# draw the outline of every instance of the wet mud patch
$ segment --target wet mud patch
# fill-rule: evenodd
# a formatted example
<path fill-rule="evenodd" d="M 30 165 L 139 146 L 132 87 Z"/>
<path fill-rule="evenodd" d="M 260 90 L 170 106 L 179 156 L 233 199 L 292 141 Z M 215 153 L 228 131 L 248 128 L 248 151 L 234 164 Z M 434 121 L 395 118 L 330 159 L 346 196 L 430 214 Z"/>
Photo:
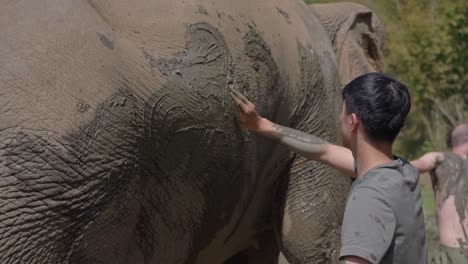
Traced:
<path fill-rule="evenodd" d="M 142 49 L 143 54 L 151 68 L 155 68 L 164 75 L 170 77 L 168 81 L 182 81 L 181 85 L 186 85 L 187 90 L 199 90 L 208 85 L 205 90 L 208 95 L 210 89 L 214 89 L 226 92 L 226 81 L 231 65 L 231 56 L 228 50 L 223 36 L 217 29 L 206 23 L 198 23 L 189 26 L 186 33 L 186 49 L 183 51 L 171 57 L 159 57 L 155 55 L 150 51 Z"/>
<path fill-rule="evenodd" d="M 110 39 L 105 35 L 101 33 L 97 32 L 96 32 L 99 37 L 100 40 L 103 45 L 107 48 L 111 50 L 115 49 L 114 48 L 114 44 L 112 40 Z"/>
<path fill-rule="evenodd" d="M 250 90 L 252 94 L 248 97 L 255 100 L 258 109 L 262 115 L 274 120 L 280 110 L 281 99 L 285 94 L 284 83 L 281 77 L 276 63 L 271 53 L 271 50 L 269 46 L 264 40 L 261 34 L 257 32 L 254 26 L 250 26 L 249 31 L 244 35 L 245 51 L 246 55 L 251 58 L 251 62 L 250 66 L 254 73 L 252 80 L 247 80 L 239 81 L 241 87 Z"/>
<path fill-rule="evenodd" d="M 144 186 L 156 186 L 163 191 L 155 193 L 149 199 L 157 202 L 160 212 L 174 211 L 180 225 L 170 227 L 179 230 L 189 230 L 194 232 L 191 252 L 188 259 L 196 259 L 201 250 L 213 240 L 216 233 L 224 228 L 230 222 L 235 208 L 240 207 L 246 210 L 257 189 L 261 166 L 255 166 L 266 162 L 273 147 L 259 148 L 251 144 L 243 144 L 240 136 L 242 132 L 234 116 L 233 106 L 227 92 L 230 85 L 249 93 L 269 116 L 275 116 L 280 100 L 283 87 L 279 73 L 269 47 L 253 27 L 244 36 L 244 52 L 250 60 L 244 65 L 233 65 L 230 52 L 222 34 L 214 27 L 206 23 L 196 23 L 187 28 L 185 49 L 171 57 L 159 57 L 150 50 L 142 50 L 147 62 L 152 68 L 161 72 L 167 79 L 160 89 L 145 104 L 144 124 L 147 145 L 141 146 L 149 171 L 153 171 L 157 178 L 151 176 Z M 225 243 L 236 232 L 242 219 L 240 215 L 225 239 Z M 203 196 L 203 200 L 194 199 L 195 195 Z M 165 217 L 169 225 L 175 220 Z M 240 155 L 245 155 L 249 161 L 245 161 Z M 220 197 L 227 198 L 220 201 Z"/>
<path fill-rule="evenodd" d="M 8 146 L 10 155 L 3 164 L 8 169 L 7 174 L 16 177 L 17 200 L 22 202 L 14 204 L 29 204 L 40 217 L 34 219 L 36 225 L 32 227 L 30 222 L 25 223 L 23 216 L 16 220 L 16 234 L 27 233 L 36 238 L 31 242 L 42 244 L 51 255 L 58 258 L 53 261 L 64 262 L 68 260 L 81 261 L 88 256 L 89 246 L 83 239 L 87 229 L 94 227 L 98 224 L 96 220 L 106 214 L 115 203 L 121 203 L 123 207 L 128 202 L 121 199 L 121 194 L 134 186 L 135 165 L 137 161 L 137 147 L 140 134 L 137 126 L 138 104 L 131 94 L 123 90 L 118 92 L 98 106 L 95 115 L 91 121 L 65 136 L 59 136 L 54 132 L 33 130 L 24 129 L 16 134 Z M 123 219 L 126 210 L 117 216 Z M 27 245 L 28 250 L 36 247 L 33 245 Z M 22 211 L 17 208 L 10 208 L 11 211 Z M 109 216 L 108 223 L 116 220 Z M 1 232 L 8 233 L 7 229 Z"/>
<path fill-rule="evenodd" d="M 170 58 L 159 58 L 152 55 L 146 50 L 142 51 L 150 66 L 155 68 L 167 77 L 167 81 L 153 97 L 149 99 L 146 105 L 145 117 L 147 136 L 151 138 L 155 136 L 160 137 L 168 130 L 170 136 L 177 132 L 201 130 L 208 128 L 221 130 L 221 125 L 227 122 L 228 112 L 227 89 L 231 68 L 231 57 L 223 37 L 217 29 L 205 23 L 198 23 L 188 27 L 186 34 L 186 49 Z"/>
<path fill-rule="evenodd" d="M 444 159 L 431 174 L 432 183 L 435 188 L 435 192 L 439 194 L 436 203 L 437 207 L 440 207 L 447 198 L 454 196 L 455 207 L 460 220 L 461 225 L 466 219 L 466 213 L 468 213 L 468 159 L 463 159 L 454 153 L 448 152 L 444 154 Z M 460 248 L 465 254 L 468 254 L 468 234 L 462 234 L 463 237 L 458 240 Z"/>
<path fill-rule="evenodd" d="M 375 221 L 375 222 L 381 226 L 384 231 L 386 229 L 384 224 L 381 219 L 377 216 L 372 214 L 369 214 L 369 217 Z"/>
<path fill-rule="evenodd" d="M 316 51 L 313 50 L 311 46 L 305 46 L 298 42 L 297 43 L 297 52 L 299 57 L 300 77 L 299 77 L 295 96 L 291 108 L 292 115 L 290 118 L 291 122 L 291 126 L 312 133 L 320 133 L 311 127 L 313 124 L 317 124 L 318 120 L 328 120 L 328 122 L 333 122 L 327 117 L 323 111 L 327 107 L 323 105 L 323 99 L 329 97 L 329 93 L 334 92 L 335 91 L 327 91 L 327 86 L 326 88 L 324 77 L 320 63 L 320 59 Z M 326 136 L 325 140 L 330 140 L 330 138 Z M 320 134 L 315 134 L 318 136 L 323 136 Z"/>
<path fill-rule="evenodd" d="M 431 176 L 435 182 L 436 189 L 440 194 L 441 202 L 445 201 L 449 196 L 454 195 L 457 212 L 462 222 L 465 218 L 465 214 L 468 210 L 468 160 L 464 160 L 454 153 L 444 153 L 444 161 L 442 161 Z"/>
<path fill-rule="evenodd" d="M 86 103 L 82 102 L 78 102 L 80 103 L 77 103 L 75 107 L 76 111 L 81 112 L 79 113 L 84 113 L 88 111 L 90 109 L 90 105 Z"/>
<path fill-rule="evenodd" d="M 205 15 L 209 15 L 208 11 L 201 5 L 198 5 L 197 12 L 197 13 Z"/>
<path fill-rule="evenodd" d="M 133 216 L 131 212 L 134 208 L 130 208 L 128 197 L 122 194 L 136 191 L 138 182 L 138 146 L 143 135 L 140 127 L 142 114 L 140 104 L 127 88 L 122 88 L 109 98 L 98 106 L 94 118 L 90 123 L 68 139 L 72 144 L 70 149 L 72 156 L 78 159 L 75 169 L 76 179 L 82 180 L 73 183 L 74 188 L 81 190 L 71 200 L 76 205 L 70 206 L 67 213 L 59 212 L 63 216 L 69 214 L 70 218 L 62 227 L 68 234 L 74 228 L 77 235 L 68 237 L 74 240 L 63 244 L 72 246 L 69 258 L 79 262 L 84 257 L 92 256 L 94 248 L 87 248 L 90 243 L 94 246 L 87 236 L 93 237 L 91 241 L 99 240 L 103 238 L 92 232 L 99 232 L 106 229 L 97 230 L 87 233 L 88 228 L 96 227 L 101 225 L 106 226 L 112 230 L 126 230 Z M 85 234 L 84 240 L 76 239 Z"/>
<path fill-rule="evenodd" d="M 232 58 L 222 34 L 214 27 L 206 23 L 199 23 L 188 26 L 186 33 L 186 45 L 183 51 L 171 57 L 159 58 L 146 49 L 143 53 L 148 63 L 166 76 L 166 81 L 162 86 L 146 103 L 144 117 L 146 144 L 142 146 L 144 163 L 158 176 L 149 177 L 144 186 L 158 186 L 159 192 L 154 192 L 148 199 L 153 201 L 161 212 L 172 211 L 171 215 L 162 217 L 168 226 L 182 235 L 193 239 L 189 259 L 196 259 L 199 252 L 211 242 L 215 234 L 228 223 L 245 187 L 245 178 L 241 176 L 241 163 L 238 154 L 243 152 L 244 145 L 239 144 L 238 135 L 239 131 L 233 129 L 235 122 L 233 108 L 227 92 L 229 84 L 232 80 Z M 220 203 L 219 197 L 228 197 Z"/>

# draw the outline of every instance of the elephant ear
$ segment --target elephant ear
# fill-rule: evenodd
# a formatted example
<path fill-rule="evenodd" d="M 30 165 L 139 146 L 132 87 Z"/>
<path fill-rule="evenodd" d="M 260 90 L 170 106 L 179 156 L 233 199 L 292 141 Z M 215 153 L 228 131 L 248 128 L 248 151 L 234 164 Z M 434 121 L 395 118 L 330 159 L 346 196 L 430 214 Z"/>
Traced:
<path fill-rule="evenodd" d="M 375 13 L 368 8 L 362 5 L 351 3 L 335 3 L 331 4 L 314 4 L 310 6 L 317 17 L 319 17 L 324 27 L 327 31 L 336 53 L 337 57 L 341 83 L 345 85 L 358 76 L 369 72 L 382 71 L 383 65 L 383 57 L 382 53 L 384 38 L 384 29 L 383 25 Z"/>

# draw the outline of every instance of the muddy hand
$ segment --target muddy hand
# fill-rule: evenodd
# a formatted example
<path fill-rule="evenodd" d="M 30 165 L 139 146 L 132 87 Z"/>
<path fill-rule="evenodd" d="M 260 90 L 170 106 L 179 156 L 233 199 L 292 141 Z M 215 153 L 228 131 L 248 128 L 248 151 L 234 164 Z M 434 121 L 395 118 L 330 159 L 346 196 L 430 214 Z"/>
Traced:
<path fill-rule="evenodd" d="M 235 102 L 238 115 L 239 122 L 242 127 L 255 131 L 257 130 L 262 117 L 256 112 L 256 106 L 245 97 L 238 91 L 236 89 L 230 88 L 230 95 Z"/>

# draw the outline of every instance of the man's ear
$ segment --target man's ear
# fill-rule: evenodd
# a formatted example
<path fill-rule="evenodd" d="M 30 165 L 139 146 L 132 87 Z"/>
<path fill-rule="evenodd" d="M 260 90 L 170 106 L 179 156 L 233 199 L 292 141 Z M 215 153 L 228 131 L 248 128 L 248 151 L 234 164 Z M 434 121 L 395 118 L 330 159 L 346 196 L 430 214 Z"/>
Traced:
<path fill-rule="evenodd" d="M 337 56 L 341 85 L 345 85 L 355 78 L 363 74 L 370 72 L 382 71 L 383 63 L 383 57 L 382 53 L 384 38 L 384 29 L 383 25 L 374 12 L 368 8 L 362 5 L 351 3 L 333 3 L 329 4 L 312 4 L 311 8 L 320 19 L 324 27 L 327 31 Z"/>
<path fill-rule="evenodd" d="M 350 117 L 351 121 L 351 130 L 353 133 L 357 132 L 357 129 L 358 131 L 360 124 L 361 126 L 360 121 L 359 117 L 354 113 L 351 113 Z"/>

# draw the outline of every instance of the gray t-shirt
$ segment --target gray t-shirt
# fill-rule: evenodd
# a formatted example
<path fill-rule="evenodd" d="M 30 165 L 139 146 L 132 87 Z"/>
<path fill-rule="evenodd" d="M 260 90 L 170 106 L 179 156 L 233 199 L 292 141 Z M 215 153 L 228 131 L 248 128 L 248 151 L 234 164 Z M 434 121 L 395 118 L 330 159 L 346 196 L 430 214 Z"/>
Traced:
<path fill-rule="evenodd" d="M 389 163 L 379 165 L 357 179 L 353 184 L 346 206 L 341 236 L 342 244 L 340 259 L 345 256 L 356 256 L 366 259 L 372 263 L 427 264 L 427 245 L 421 195 L 419 184 L 419 175 L 417 169 L 404 160 L 397 159 Z"/>

